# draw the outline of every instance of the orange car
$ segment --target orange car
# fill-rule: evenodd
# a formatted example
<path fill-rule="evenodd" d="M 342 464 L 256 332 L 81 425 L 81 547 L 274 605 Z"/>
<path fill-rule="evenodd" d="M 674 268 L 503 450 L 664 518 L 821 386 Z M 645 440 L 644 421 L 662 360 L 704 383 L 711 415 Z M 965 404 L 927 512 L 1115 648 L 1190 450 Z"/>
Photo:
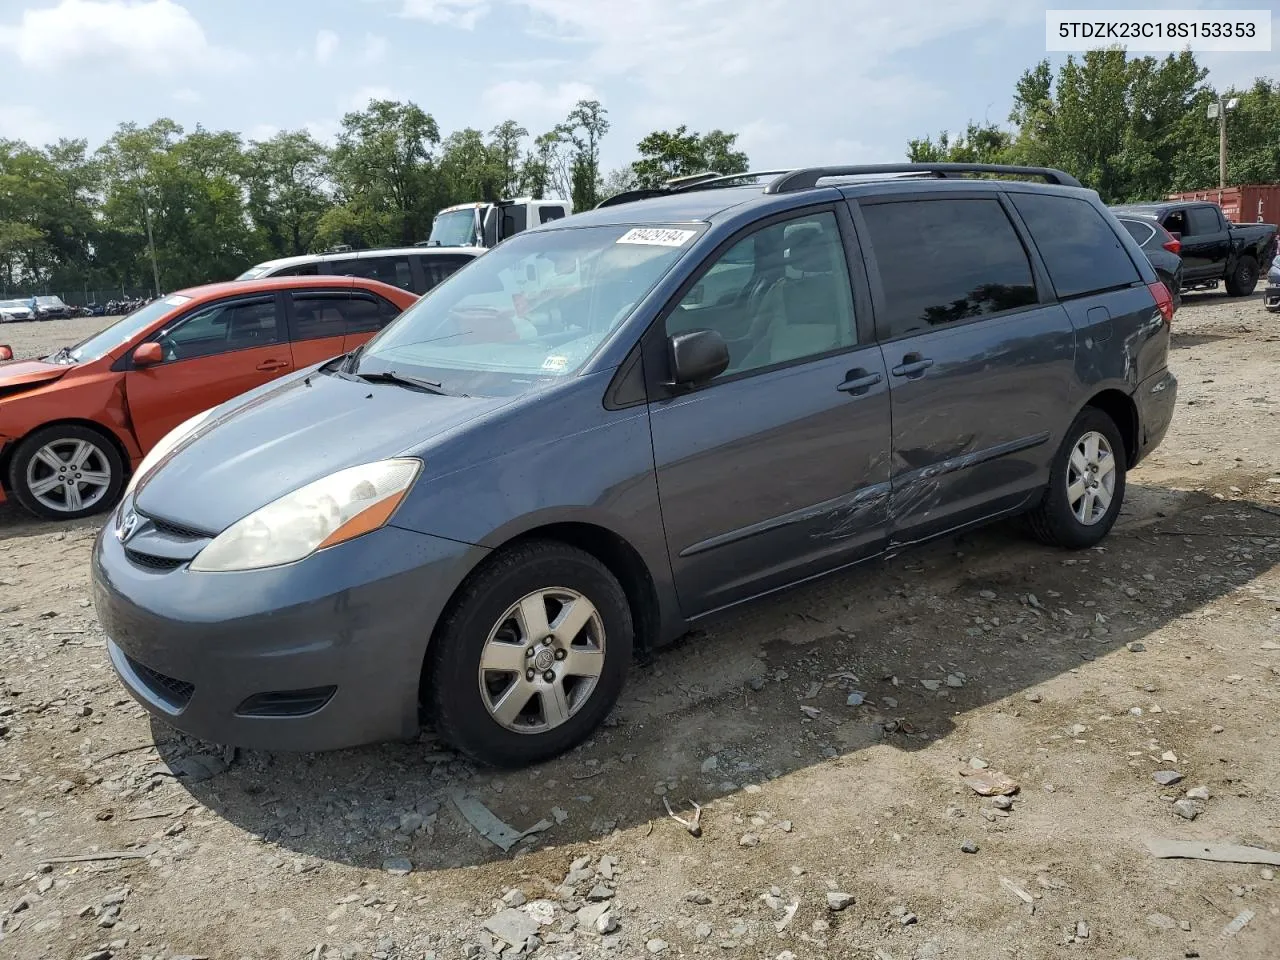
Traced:
<path fill-rule="evenodd" d="M 418 298 L 412 293 L 374 280 L 346 277 L 284 277 L 214 284 L 181 291 L 148 304 L 95 335 L 40 360 L 0 362 L 0 503 L 10 496 L 35 515 L 53 519 L 73 519 L 110 507 L 120 495 L 128 474 L 168 431 L 192 416 L 273 379 L 355 349 Z M 0 359 L 12 354 L 0 346 Z"/>

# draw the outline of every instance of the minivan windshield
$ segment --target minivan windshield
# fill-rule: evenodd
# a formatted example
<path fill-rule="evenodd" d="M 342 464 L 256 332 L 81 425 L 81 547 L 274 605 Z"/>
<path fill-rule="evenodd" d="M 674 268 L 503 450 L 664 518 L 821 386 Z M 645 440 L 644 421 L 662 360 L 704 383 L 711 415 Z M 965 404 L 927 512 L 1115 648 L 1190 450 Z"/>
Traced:
<path fill-rule="evenodd" d="M 267 274 L 271 267 L 270 263 L 260 264 L 250 268 L 234 279 L 238 280 L 250 280 L 257 279 Z"/>
<path fill-rule="evenodd" d="M 434 381 L 455 392 L 511 394 L 575 372 L 692 245 L 703 226 L 643 227 L 611 225 L 529 232 L 513 237 L 434 288 L 366 345 L 357 358 L 356 374 L 377 374 L 392 371 Z"/>
<path fill-rule="evenodd" d="M 131 340 L 153 323 L 192 299 L 188 296 L 175 294 L 154 301 L 123 317 L 108 327 L 71 348 L 60 351 L 49 358 L 63 363 L 87 363 L 98 359 Z"/>

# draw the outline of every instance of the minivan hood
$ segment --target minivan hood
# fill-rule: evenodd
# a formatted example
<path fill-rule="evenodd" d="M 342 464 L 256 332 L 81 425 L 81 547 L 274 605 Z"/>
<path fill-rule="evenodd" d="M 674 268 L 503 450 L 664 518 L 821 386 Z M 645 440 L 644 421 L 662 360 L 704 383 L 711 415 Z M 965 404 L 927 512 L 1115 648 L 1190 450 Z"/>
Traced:
<path fill-rule="evenodd" d="M 420 450 L 427 443 L 473 419 L 511 402 L 509 398 L 472 398 L 435 395 L 394 384 L 361 382 L 316 372 L 290 378 L 268 390 L 232 401 L 218 410 L 215 420 L 142 481 L 136 494 L 136 505 L 143 514 L 214 535 L 261 507 L 306 484 L 341 469 Z"/>
<path fill-rule="evenodd" d="M 72 369 L 72 365 L 51 363 L 40 360 L 16 360 L 0 362 L 0 389 L 26 385 L 32 386 L 58 379 Z"/>

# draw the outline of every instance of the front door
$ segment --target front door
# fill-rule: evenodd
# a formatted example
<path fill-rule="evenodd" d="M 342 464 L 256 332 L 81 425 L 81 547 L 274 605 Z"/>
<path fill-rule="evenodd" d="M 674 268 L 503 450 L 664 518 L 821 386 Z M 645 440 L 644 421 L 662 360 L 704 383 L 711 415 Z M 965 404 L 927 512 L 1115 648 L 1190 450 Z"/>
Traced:
<path fill-rule="evenodd" d="M 1215 208 L 1201 205 L 1176 210 L 1166 214 L 1163 223 L 1166 229 L 1180 234 L 1180 255 L 1183 260 L 1184 280 L 1207 279 L 1221 279 L 1229 256 L 1230 240 L 1226 224 Z"/>
<path fill-rule="evenodd" d="M 691 392 L 652 401 L 649 408 L 661 509 L 676 587 L 685 616 L 696 616 L 878 552 L 886 535 L 890 430 L 887 378 L 879 348 L 859 334 L 844 242 L 852 226 L 844 211 L 823 210 L 769 224 L 731 244 L 710 263 L 651 335 L 662 337 L 693 329 L 715 329 L 730 342 L 731 364 L 719 377 Z"/>
<path fill-rule="evenodd" d="M 1028 252 L 999 198 L 975 195 L 876 199 L 857 204 L 870 242 L 877 331 L 881 339 L 891 387 L 893 430 L 892 489 L 892 540 L 918 540 L 993 514 L 1026 500 L 1044 482 L 1065 411 L 1070 408 L 1075 332 L 1063 307 L 1038 293 Z"/>
<path fill-rule="evenodd" d="M 135 433 L 144 453 L 180 422 L 294 369 L 284 319 L 274 294 L 229 299 L 198 307 L 149 339 L 161 344 L 164 361 L 153 366 L 129 369 L 125 376 L 126 401 Z"/>

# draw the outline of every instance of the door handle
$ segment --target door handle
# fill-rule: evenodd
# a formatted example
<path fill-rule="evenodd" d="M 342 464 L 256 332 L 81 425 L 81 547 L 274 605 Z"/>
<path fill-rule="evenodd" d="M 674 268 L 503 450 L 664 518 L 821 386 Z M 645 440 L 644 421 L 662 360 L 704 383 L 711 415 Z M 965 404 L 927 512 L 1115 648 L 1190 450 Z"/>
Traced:
<path fill-rule="evenodd" d="M 280 360 L 268 359 L 257 365 L 256 370 L 267 372 L 279 370 L 289 366 L 288 362 Z"/>
<path fill-rule="evenodd" d="M 893 368 L 891 372 L 894 376 L 910 378 L 917 378 L 923 374 L 925 370 L 932 366 L 934 361 L 930 358 L 924 358 L 919 353 L 914 352 L 904 355 L 901 364 Z"/>
<path fill-rule="evenodd" d="M 847 372 L 846 379 L 837 386 L 837 390 L 854 395 L 864 394 L 873 386 L 881 382 L 882 378 L 881 373 L 870 373 L 862 368 L 856 368 Z"/>

